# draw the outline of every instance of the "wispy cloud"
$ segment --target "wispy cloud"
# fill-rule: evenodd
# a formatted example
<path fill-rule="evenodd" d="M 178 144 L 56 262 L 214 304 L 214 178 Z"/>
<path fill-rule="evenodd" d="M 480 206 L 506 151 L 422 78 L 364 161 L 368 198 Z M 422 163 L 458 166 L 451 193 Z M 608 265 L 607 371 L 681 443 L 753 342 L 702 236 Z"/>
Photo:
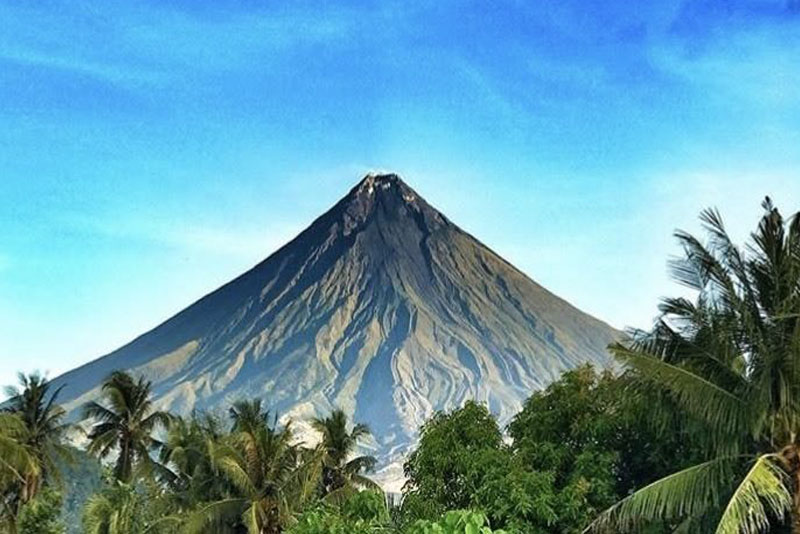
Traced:
<path fill-rule="evenodd" d="M 800 45 L 800 17 L 770 15 L 758 17 L 748 15 L 746 19 L 735 16 L 726 17 L 721 21 L 707 21 L 714 28 L 703 32 L 702 37 L 673 32 L 664 35 L 650 48 L 651 58 L 657 68 L 719 99 L 730 97 L 744 99 L 757 106 L 796 106 L 796 89 L 800 82 L 796 51 Z"/>
<path fill-rule="evenodd" d="M 246 259 L 262 259 L 286 243 L 302 229 L 299 225 L 288 224 L 283 226 L 272 225 L 267 231 L 263 229 L 256 231 L 252 228 L 224 229 L 201 226 L 187 226 L 166 231 L 154 228 L 142 230 L 131 234 L 185 249 L 217 255 L 236 256 Z"/>
<path fill-rule="evenodd" d="M 666 173 L 653 178 L 652 196 L 642 204 L 648 206 L 641 214 L 641 218 L 656 222 L 665 229 L 678 227 L 699 231 L 697 216 L 703 208 L 718 208 L 726 221 L 732 235 L 743 241 L 753 229 L 761 213 L 760 203 L 765 196 L 770 196 L 787 217 L 797 212 L 800 195 L 800 170 L 788 168 L 768 168 L 738 170 L 722 167 L 710 167 Z"/>
<path fill-rule="evenodd" d="M 327 10 L 279 9 L 235 12 L 214 18 L 202 18 L 176 7 L 109 2 L 94 4 L 63 3 L 58 9 L 7 4 L 0 7 L 4 30 L 0 37 L 0 59 L 20 64 L 72 73 L 117 85 L 148 86 L 183 80 L 204 73 L 218 73 L 271 61 L 275 56 L 298 46 L 307 46 L 330 42 L 349 35 L 356 19 L 343 9 L 331 8 Z"/>
<path fill-rule="evenodd" d="M 144 219 L 136 218 L 110 218 L 72 214 L 62 214 L 61 224 L 78 232 L 96 237 L 111 238 L 117 241 L 120 246 L 129 246 L 135 243 L 144 243 L 150 246 L 159 246 L 179 249 L 184 254 L 234 257 L 246 260 L 261 259 L 287 242 L 302 229 L 301 223 L 290 223 L 282 224 L 275 222 L 266 226 L 254 224 L 252 220 L 246 226 L 224 225 L 207 221 L 194 221 L 170 219 L 162 217 Z"/>
<path fill-rule="evenodd" d="M 129 65 L 98 62 L 80 58 L 33 50 L 21 50 L 6 46 L 0 49 L 0 59 L 14 63 L 36 67 L 47 68 L 89 77 L 99 81 L 121 86 L 155 86 L 166 81 L 168 77 L 165 73 L 150 69 L 133 68 Z"/>
<path fill-rule="evenodd" d="M 479 66 L 459 58 L 455 63 L 455 67 L 461 76 L 472 88 L 476 92 L 480 99 L 491 107 L 512 124 L 518 122 L 527 112 L 520 102 L 507 94 L 497 85 L 492 77 L 483 72 Z"/>

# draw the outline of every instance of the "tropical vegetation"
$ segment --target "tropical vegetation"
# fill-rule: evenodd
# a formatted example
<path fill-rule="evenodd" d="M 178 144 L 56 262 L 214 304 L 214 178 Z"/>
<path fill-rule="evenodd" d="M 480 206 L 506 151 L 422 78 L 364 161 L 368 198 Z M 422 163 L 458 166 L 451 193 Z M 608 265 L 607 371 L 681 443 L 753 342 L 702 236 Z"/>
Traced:
<path fill-rule="evenodd" d="M 9 399 L 0 415 L 0 489 L 2 489 L 0 517 L 0 526 L 12 534 L 19 530 L 18 520 L 26 518 L 25 525 L 30 525 L 33 515 L 41 516 L 40 511 L 58 501 L 59 497 L 51 494 L 40 495 L 46 486 L 58 486 L 61 482 L 56 464 L 61 459 L 69 457 L 69 449 L 64 442 L 69 425 L 64 422 L 65 411 L 56 403 L 59 391 L 50 391 L 50 387 L 45 378 L 38 374 L 27 375 L 19 374 L 19 386 L 6 388 Z"/>
<path fill-rule="evenodd" d="M 123 372 L 113 372 L 103 384 L 100 397 L 85 406 L 86 433 L 68 424 L 49 383 L 40 375 L 22 376 L 0 412 L 0 531 L 15 534 L 153 534 L 202 533 L 243 534 L 572 534 L 599 532 L 738 534 L 800 532 L 800 218 L 785 219 L 768 199 L 759 225 L 745 246 L 735 246 L 716 210 L 702 212 L 706 240 L 678 231 L 683 254 L 671 264 L 674 276 L 689 293 L 662 301 L 661 314 L 652 330 L 634 331 L 610 348 L 621 364 L 616 370 L 573 369 L 543 391 L 533 392 L 507 427 L 502 427 L 484 404 L 473 402 L 433 415 L 420 429 L 420 441 L 403 466 L 407 482 L 401 496 L 385 496 L 370 477 L 377 460 L 369 455 L 370 429 L 337 410 L 308 422 L 318 436 L 305 443 L 293 423 L 267 410 L 268 399 L 244 399 L 231 405 L 226 414 L 197 413 L 181 416 L 160 411 L 153 403 L 150 382 Z M 67 446 L 67 442 L 87 442 L 86 451 Z"/>

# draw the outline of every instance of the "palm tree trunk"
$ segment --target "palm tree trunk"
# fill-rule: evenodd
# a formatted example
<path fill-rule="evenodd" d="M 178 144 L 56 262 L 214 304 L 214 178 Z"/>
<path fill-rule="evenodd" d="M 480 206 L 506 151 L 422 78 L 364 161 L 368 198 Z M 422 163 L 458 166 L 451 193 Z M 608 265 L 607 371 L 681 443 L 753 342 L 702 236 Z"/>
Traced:
<path fill-rule="evenodd" d="M 9 516 L 6 525 L 9 530 L 9 534 L 16 534 L 18 531 L 17 526 L 17 522 L 21 511 L 22 505 L 21 501 L 16 504 L 15 508 Z"/>
<path fill-rule="evenodd" d="M 794 481 L 795 489 L 793 497 L 793 507 L 791 521 L 792 521 L 791 530 L 792 534 L 800 534 L 800 491 L 797 489 L 800 488 L 800 470 L 796 470 L 794 474 Z"/>
<path fill-rule="evenodd" d="M 791 530 L 792 534 L 800 534 L 800 498 L 798 498 L 798 493 L 796 490 L 794 497 L 794 501 L 791 522 L 792 520 Z"/>
<path fill-rule="evenodd" d="M 792 534 L 800 534 L 800 464 L 798 463 L 800 459 L 798 446 L 794 445 L 791 449 L 791 452 L 789 456 L 791 468 L 791 474 L 793 481 L 794 488 L 792 513 L 791 522 L 791 530 Z M 784 451 L 784 459 L 787 455 Z"/>
<path fill-rule="evenodd" d="M 131 453 L 129 440 L 125 439 L 123 442 L 120 452 L 119 463 L 119 467 L 117 475 L 118 480 L 125 482 L 130 482 L 131 476 L 131 459 L 130 457 Z"/>

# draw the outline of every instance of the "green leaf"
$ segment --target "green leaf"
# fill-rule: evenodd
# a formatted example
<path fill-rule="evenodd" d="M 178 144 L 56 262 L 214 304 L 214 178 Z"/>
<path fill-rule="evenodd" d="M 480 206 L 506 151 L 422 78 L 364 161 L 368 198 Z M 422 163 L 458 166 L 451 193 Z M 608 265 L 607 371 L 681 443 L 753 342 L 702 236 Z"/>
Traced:
<path fill-rule="evenodd" d="M 770 517 L 782 518 L 791 510 L 792 498 L 791 481 L 781 467 L 775 463 L 776 455 L 768 454 L 758 458 L 737 488 L 725 509 L 716 530 L 716 534 L 755 534 L 768 531 L 770 527 Z"/>

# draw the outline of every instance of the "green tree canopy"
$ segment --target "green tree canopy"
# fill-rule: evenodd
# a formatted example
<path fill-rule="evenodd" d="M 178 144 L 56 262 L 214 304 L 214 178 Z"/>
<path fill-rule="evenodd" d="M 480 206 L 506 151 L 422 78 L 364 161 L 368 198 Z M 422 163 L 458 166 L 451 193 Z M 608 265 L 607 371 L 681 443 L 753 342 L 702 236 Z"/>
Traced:
<path fill-rule="evenodd" d="M 27 490 L 31 497 L 35 496 L 39 486 L 49 478 L 58 478 L 57 459 L 69 459 L 71 454 L 69 449 L 64 443 L 67 431 L 73 426 L 64 422 L 65 410 L 56 402 L 61 388 L 54 391 L 50 391 L 50 385 L 42 375 L 35 373 L 29 375 L 19 374 L 20 387 L 8 387 L 5 393 L 10 397 L 8 411 L 19 416 L 25 427 L 25 436 L 23 440 L 36 457 L 41 467 L 41 480 L 32 480 Z"/>
<path fill-rule="evenodd" d="M 457 511 L 449 511 L 440 519 L 436 521 L 428 521 L 422 520 L 417 522 L 408 530 L 408 534 L 506 534 L 501 530 L 492 530 L 489 525 L 486 517 L 481 513 L 469 511 Z"/>
<path fill-rule="evenodd" d="M 511 527 L 522 532 L 539 532 L 538 528 L 552 524 L 555 519 L 553 481 L 552 473 L 534 471 L 519 462 L 512 449 L 503 443 L 502 434 L 495 420 L 485 406 L 468 401 L 463 408 L 449 413 L 437 413 L 423 426 L 419 446 L 410 456 L 404 468 L 408 480 L 404 492 L 403 512 L 407 520 L 419 519 L 434 520 L 450 510 L 469 509 L 485 513 L 496 527 Z"/>
<path fill-rule="evenodd" d="M 85 506 L 83 516 L 83 534 L 161 534 L 174 533 L 181 524 L 180 518 L 170 513 L 169 502 L 159 486 L 148 481 L 132 485 L 112 478 L 104 489 L 90 497 Z"/>
<path fill-rule="evenodd" d="M 18 525 L 18 534 L 64 534 L 66 528 L 61 519 L 61 509 L 62 503 L 60 494 L 52 488 L 45 488 L 37 494 L 37 496 L 23 506 L 19 516 Z"/>
<path fill-rule="evenodd" d="M 39 479 L 41 472 L 41 466 L 32 450 L 25 444 L 26 428 L 20 417 L 16 414 L 0 412 L 0 488 L 1 492 L 0 528 L 13 533 L 16 528 L 16 520 L 21 507 L 24 503 L 21 497 L 23 488 L 30 479 Z"/>
<path fill-rule="evenodd" d="M 692 459 L 699 457 L 701 450 L 691 435 L 690 422 L 665 406 L 661 419 L 653 420 L 652 405 L 664 400 L 646 392 L 633 390 L 633 378 L 627 375 L 618 376 L 609 371 L 598 373 L 589 365 L 566 373 L 543 391 L 534 393 L 509 425 L 509 432 L 518 461 L 532 470 L 551 474 L 553 482 L 555 521 L 551 526 L 550 532 L 580 532 L 598 513 L 635 489 L 675 470 L 691 464 Z"/>
<path fill-rule="evenodd" d="M 436 517 L 448 510 L 471 508 L 477 489 L 476 471 L 480 471 L 479 465 L 493 453 L 502 450 L 502 435 L 496 421 L 485 406 L 469 401 L 460 409 L 449 413 L 439 412 L 424 424 L 421 430 L 419 446 L 412 452 L 404 466 L 404 471 L 408 480 L 404 492 L 408 506 L 419 507 L 421 517 Z"/>
<path fill-rule="evenodd" d="M 390 520 L 384 497 L 381 492 L 369 491 L 360 491 L 344 497 L 336 506 L 326 501 L 310 507 L 299 516 L 296 523 L 287 530 L 287 534 L 374 534 L 390 532 Z"/>
<path fill-rule="evenodd" d="M 168 468 L 161 472 L 162 478 L 169 489 L 177 507 L 183 510 L 189 509 L 198 503 L 216 501 L 224 498 L 231 493 L 232 487 L 225 477 L 221 476 L 214 462 L 217 449 L 227 437 L 220 421 L 215 417 L 208 414 L 193 414 L 188 417 L 173 416 L 159 454 L 160 462 Z"/>

